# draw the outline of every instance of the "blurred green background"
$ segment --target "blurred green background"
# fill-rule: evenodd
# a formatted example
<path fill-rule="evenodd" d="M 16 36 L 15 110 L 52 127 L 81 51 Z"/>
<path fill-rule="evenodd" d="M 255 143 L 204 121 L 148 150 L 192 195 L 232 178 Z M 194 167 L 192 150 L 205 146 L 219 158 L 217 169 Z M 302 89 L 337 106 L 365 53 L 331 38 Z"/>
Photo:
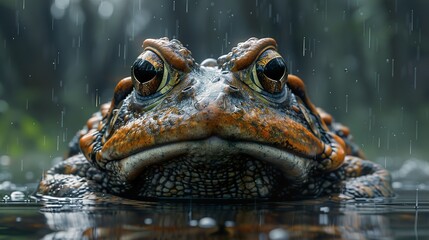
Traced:
<path fill-rule="evenodd" d="M 69 141 L 99 104 L 110 100 L 116 82 L 129 74 L 131 65 L 140 52 L 143 39 L 165 37 L 178 39 L 193 52 L 194 58 L 199 62 L 209 57 L 216 57 L 229 52 L 232 47 L 250 37 L 272 37 L 277 40 L 281 54 L 286 58 L 291 72 L 304 78 L 312 101 L 329 112 L 338 120 L 349 126 L 354 137 L 370 159 L 381 162 L 389 168 L 396 168 L 408 158 L 427 159 L 429 139 L 425 134 L 429 133 L 429 0 L 282 0 L 276 1 L 254 0 L 231 1 L 185 0 L 168 1 L 128 0 L 56 0 L 52 1 L 16 0 L 1 0 L 0 5 L 0 162 L 1 170 L 0 181 L 13 177 L 16 182 L 35 181 L 51 165 L 54 158 L 63 155 Z"/>

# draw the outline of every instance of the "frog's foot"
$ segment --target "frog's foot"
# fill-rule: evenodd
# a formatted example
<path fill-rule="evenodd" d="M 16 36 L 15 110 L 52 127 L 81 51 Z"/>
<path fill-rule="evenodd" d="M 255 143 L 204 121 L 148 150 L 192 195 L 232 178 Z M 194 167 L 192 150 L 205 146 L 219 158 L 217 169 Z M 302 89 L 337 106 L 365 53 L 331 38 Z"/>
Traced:
<path fill-rule="evenodd" d="M 61 162 L 46 172 L 38 187 L 37 194 L 39 196 L 48 196 L 62 198 L 92 198 L 97 195 L 106 191 L 102 184 L 104 174 L 89 163 L 82 154 L 79 154 Z"/>
<path fill-rule="evenodd" d="M 338 181 L 338 182 L 325 190 L 332 198 L 341 200 L 365 198 L 381 198 L 392 197 L 394 196 L 394 192 L 391 186 L 391 177 L 388 171 L 376 163 L 351 156 L 347 156 L 342 166 L 327 176 L 326 180 L 329 182 L 333 182 Z"/>

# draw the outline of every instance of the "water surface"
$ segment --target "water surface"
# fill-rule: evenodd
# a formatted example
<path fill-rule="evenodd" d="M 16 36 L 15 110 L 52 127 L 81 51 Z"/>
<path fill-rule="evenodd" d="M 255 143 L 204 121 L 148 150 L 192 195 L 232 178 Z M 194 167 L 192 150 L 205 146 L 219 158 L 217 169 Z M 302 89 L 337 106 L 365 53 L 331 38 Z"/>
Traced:
<path fill-rule="evenodd" d="M 218 202 L 214 203 L 190 201 L 178 202 L 139 202 L 117 199 L 102 203 L 87 200 L 67 199 L 48 199 L 37 201 L 27 196 L 18 200 L 4 199 L 0 204 L 0 239 L 92 239 L 115 238 L 138 239 L 429 239 L 429 190 L 397 189 L 398 196 L 394 199 L 384 200 L 345 202 L 335 202 L 328 200 L 311 200 L 287 202 L 262 202 L 234 203 Z"/>

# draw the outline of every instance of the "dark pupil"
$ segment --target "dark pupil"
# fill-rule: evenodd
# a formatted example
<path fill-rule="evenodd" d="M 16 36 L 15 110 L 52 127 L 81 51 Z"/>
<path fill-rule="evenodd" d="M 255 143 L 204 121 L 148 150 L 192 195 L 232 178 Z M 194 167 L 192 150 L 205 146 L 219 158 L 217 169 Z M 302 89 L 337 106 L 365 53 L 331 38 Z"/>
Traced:
<path fill-rule="evenodd" d="M 267 63 L 264 69 L 264 74 L 269 78 L 275 80 L 280 80 L 286 70 L 286 66 L 282 58 L 274 58 Z"/>
<path fill-rule="evenodd" d="M 153 65 L 149 62 L 145 60 L 139 59 L 134 63 L 133 69 L 133 73 L 137 81 L 138 80 L 140 83 L 144 83 L 149 81 L 153 78 L 154 78 L 157 73 Z"/>

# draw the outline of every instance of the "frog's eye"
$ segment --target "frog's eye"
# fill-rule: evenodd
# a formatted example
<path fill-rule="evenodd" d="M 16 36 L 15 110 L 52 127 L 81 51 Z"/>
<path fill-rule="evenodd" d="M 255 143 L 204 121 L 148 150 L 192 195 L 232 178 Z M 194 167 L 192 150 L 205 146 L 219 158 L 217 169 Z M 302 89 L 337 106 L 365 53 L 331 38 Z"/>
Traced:
<path fill-rule="evenodd" d="M 155 53 L 149 50 L 141 54 L 136 60 L 133 65 L 131 69 L 131 74 L 134 87 L 142 96 L 148 96 L 153 94 L 161 90 L 166 85 L 168 77 L 168 71 L 166 71 L 166 67 L 164 65 L 164 61 Z"/>
<path fill-rule="evenodd" d="M 288 73 L 285 61 L 276 51 L 269 49 L 264 52 L 260 55 L 255 63 L 252 73 L 252 79 L 254 83 L 260 88 L 272 94 L 276 94 L 282 92 L 284 88 L 285 84 L 287 80 Z"/>

